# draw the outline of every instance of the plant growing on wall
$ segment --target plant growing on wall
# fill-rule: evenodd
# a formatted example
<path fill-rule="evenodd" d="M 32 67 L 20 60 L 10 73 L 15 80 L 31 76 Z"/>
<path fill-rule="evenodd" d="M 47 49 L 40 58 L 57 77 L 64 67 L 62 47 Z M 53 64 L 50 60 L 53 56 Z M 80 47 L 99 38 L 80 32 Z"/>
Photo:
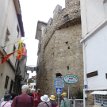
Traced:
<path fill-rule="evenodd" d="M 75 95 L 77 99 L 83 99 L 83 91 L 79 89 L 76 94 L 77 95 Z"/>

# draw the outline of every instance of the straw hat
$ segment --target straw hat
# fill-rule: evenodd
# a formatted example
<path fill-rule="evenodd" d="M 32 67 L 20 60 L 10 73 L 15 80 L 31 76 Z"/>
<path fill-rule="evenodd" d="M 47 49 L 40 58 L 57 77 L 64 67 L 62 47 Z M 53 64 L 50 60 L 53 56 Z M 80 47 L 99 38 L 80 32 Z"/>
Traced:
<path fill-rule="evenodd" d="M 61 95 L 65 97 L 66 95 L 67 97 L 67 93 L 65 92 L 64 91 Z"/>
<path fill-rule="evenodd" d="M 55 96 L 53 95 L 51 95 L 50 98 L 51 100 L 55 100 Z"/>
<path fill-rule="evenodd" d="M 50 100 L 48 97 L 48 95 L 43 95 L 42 97 L 41 95 L 41 100 L 44 102 L 49 102 Z"/>

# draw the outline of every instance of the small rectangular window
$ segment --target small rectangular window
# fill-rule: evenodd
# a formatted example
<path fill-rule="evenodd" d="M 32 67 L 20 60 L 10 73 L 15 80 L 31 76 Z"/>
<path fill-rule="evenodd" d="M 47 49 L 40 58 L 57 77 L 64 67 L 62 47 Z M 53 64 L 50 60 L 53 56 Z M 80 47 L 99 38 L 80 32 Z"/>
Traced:
<path fill-rule="evenodd" d="M 98 75 L 98 71 L 92 71 L 94 72 L 87 73 L 87 78 L 93 77 Z"/>
<path fill-rule="evenodd" d="M 67 70 L 69 70 L 69 66 L 67 66 Z"/>
<path fill-rule="evenodd" d="M 9 37 L 10 33 L 8 29 L 7 27 L 6 34 L 5 42 L 9 41 Z"/>
<path fill-rule="evenodd" d="M 6 76 L 5 83 L 5 84 L 4 88 L 7 89 L 9 80 L 9 76 Z"/>
<path fill-rule="evenodd" d="M 105 16 L 107 19 L 107 0 L 104 0 L 103 6 L 104 4 L 104 10 Z"/>
<path fill-rule="evenodd" d="M 70 46 L 68 46 L 68 49 L 70 49 Z"/>
<path fill-rule="evenodd" d="M 9 91 L 11 94 L 13 87 L 14 83 L 12 79 L 11 81 L 10 85 L 10 89 Z"/>
<path fill-rule="evenodd" d="M 68 44 L 68 41 L 64 42 L 67 44 Z"/>
<path fill-rule="evenodd" d="M 17 34 L 18 32 L 17 37 L 19 37 L 19 30 L 20 32 L 19 27 L 17 24 Z"/>
<path fill-rule="evenodd" d="M 105 75 L 105 76 L 107 80 L 107 72 Z"/>

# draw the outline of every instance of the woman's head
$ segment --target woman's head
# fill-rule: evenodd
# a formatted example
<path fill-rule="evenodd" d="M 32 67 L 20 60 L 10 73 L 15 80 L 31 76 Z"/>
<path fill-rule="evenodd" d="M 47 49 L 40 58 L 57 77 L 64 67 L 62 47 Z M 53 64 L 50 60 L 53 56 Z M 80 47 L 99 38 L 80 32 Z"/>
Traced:
<path fill-rule="evenodd" d="M 5 94 L 4 97 L 4 101 L 8 101 L 11 100 L 11 95 L 9 94 Z"/>
<path fill-rule="evenodd" d="M 13 100 L 17 95 L 15 93 L 11 93 L 11 100 Z"/>

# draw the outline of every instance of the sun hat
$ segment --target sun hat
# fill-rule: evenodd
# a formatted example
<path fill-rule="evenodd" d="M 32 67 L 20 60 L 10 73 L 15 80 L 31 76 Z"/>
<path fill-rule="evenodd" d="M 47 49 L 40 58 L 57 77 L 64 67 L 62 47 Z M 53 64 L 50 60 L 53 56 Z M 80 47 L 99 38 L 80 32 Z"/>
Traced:
<path fill-rule="evenodd" d="M 41 100 L 44 102 L 49 102 L 50 100 L 48 97 L 48 95 L 43 95 L 42 97 L 41 95 Z"/>
<path fill-rule="evenodd" d="M 50 98 L 51 100 L 55 100 L 55 96 L 53 95 L 51 95 Z"/>
<path fill-rule="evenodd" d="M 65 97 L 66 95 L 67 97 L 67 93 L 65 92 L 64 91 L 61 95 Z"/>

